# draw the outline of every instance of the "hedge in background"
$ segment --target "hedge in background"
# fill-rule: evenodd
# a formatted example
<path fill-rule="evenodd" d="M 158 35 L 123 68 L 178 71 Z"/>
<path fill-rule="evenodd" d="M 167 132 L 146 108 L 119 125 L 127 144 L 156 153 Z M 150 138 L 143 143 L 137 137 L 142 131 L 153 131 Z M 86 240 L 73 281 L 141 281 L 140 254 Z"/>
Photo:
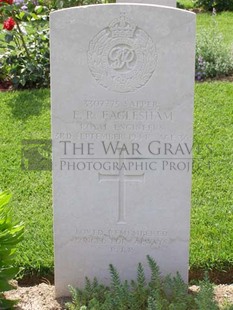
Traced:
<path fill-rule="evenodd" d="M 206 10 L 210 11 L 214 9 L 218 11 L 218 12 L 223 11 L 228 11 L 226 10 L 233 11 L 233 0 L 196 0 L 196 6 L 201 7 L 202 7 Z"/>

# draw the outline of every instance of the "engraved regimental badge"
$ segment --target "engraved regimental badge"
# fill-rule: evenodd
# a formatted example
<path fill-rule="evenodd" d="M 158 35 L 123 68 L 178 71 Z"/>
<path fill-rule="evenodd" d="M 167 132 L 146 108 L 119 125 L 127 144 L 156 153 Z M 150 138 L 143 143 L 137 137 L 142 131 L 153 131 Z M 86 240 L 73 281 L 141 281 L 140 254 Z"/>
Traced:
<path fill-rule="evenodd" d="M 105 28 L 96 35 L 89 44 L 88 57 L 88 63 L 91 73 L 98 83 L 109 90 L 122 93 L 127 92 L 132 92 L 146 84 L 152 75 L 155 69 L 157 58 L 155 46 L 152 40 L 146 32 L 137 27 L 138 26 L 123 13 L 119 18 L 113 20 L 108 27 Z"/>

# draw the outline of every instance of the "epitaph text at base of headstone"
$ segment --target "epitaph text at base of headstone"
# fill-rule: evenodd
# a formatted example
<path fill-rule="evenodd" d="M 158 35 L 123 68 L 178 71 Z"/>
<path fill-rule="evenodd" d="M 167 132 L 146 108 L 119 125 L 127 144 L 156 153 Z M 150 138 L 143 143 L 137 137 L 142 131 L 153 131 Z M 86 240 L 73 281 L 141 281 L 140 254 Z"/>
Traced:
<path fill-rule="evenodd" d="M 55 254 L 55 283 L 57 296 L 68 295 L 67 285 L 83 287 L 86 275 L 91 279 L 95 277 L 101 282 L 109 284 L 110 278 L 108 266 L 111 262 L 118 270 L 122 279 L 135 279 L 138 261 L 145 264 L 147 253 L 156 260 L 163 274 L 179 272 L 186 282 L 188 275 L 192 149 L 194 79 L 195 14 L 177 9 L 159 6 L 130 4 L 112 4 L 75 8 L 58 11 L 51 14 L 51 56 L 52 100 L 53 162 L 53 187 Z"/>

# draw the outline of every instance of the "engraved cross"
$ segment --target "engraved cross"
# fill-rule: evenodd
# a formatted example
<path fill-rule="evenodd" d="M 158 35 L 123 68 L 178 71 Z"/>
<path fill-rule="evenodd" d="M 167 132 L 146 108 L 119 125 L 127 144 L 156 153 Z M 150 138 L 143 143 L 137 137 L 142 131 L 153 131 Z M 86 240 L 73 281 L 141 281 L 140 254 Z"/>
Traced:
<path fill-rule="evenodd" d="M 120 224 L 126 224 L 125 215 L 125 182 L 143 182 L 144 180 L 144 173 L 139 175 L 127 174 L 126 175 L 122 169 L 121 168 L 118 174 L 103 174 L 99 173 L 99 182 L 108 181 L 117 181 L 118 183 L 118 218 L 117 223 Z M 119 157 L 119 163 L 121 167 L 121 165 L 122 159 L 120 158 Z"/>

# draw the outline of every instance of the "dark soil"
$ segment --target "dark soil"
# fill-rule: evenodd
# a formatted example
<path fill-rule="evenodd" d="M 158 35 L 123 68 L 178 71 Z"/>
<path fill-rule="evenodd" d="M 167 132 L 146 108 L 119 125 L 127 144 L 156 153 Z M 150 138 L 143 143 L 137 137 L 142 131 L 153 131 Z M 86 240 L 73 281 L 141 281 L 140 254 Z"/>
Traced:
<path fill-rule="evenodd" d="M 9 81 L 0 81 L 0 92 L 13 90 L 12 83 Z"/>

